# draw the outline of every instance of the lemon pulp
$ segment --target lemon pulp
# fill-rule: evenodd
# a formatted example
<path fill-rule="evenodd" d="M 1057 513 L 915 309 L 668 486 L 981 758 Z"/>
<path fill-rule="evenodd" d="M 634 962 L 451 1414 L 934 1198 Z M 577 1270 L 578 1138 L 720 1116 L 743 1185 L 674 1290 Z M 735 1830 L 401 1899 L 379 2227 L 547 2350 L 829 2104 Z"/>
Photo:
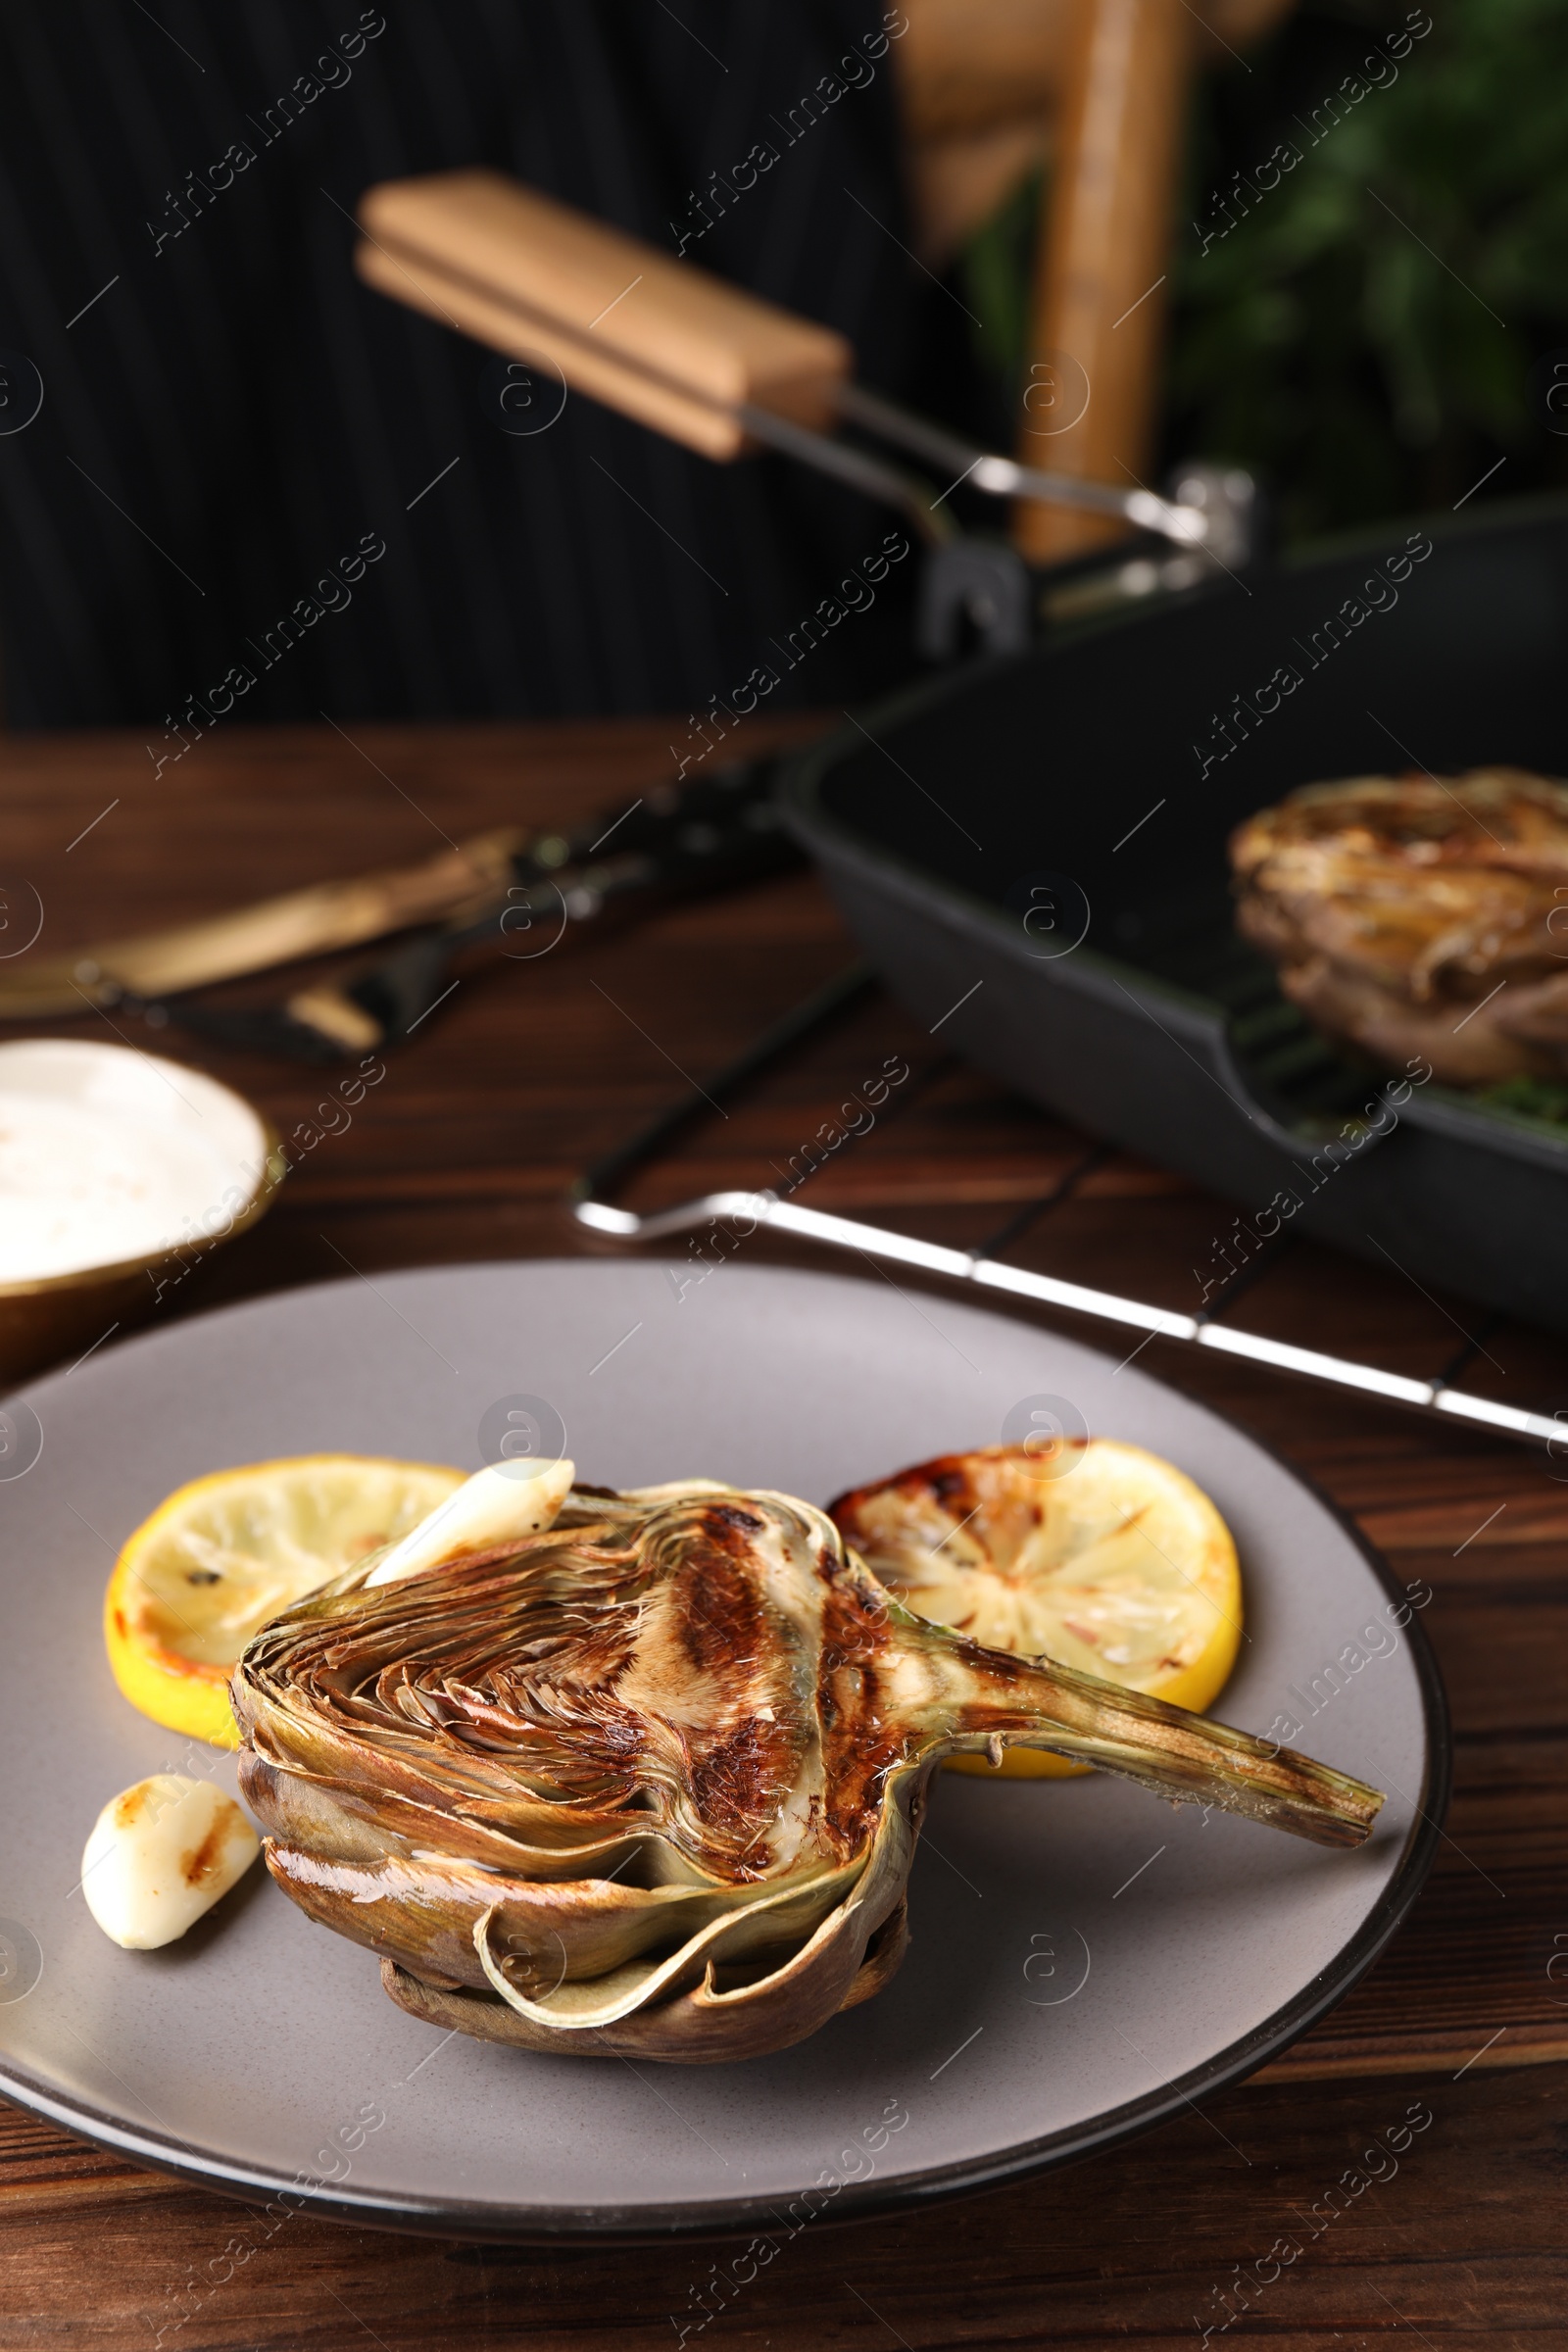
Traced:
<path fill-rule="evenodd" d="M 1044 1458 L 1019 1446 L 944 1457 L 840 1498 L 832 1515 L 874 1574 L 911 1610 L 992 1648 L 1043 1656 L 1199 1712 L 1210 1705 L 1230 1674 L 1242 1635 L 1241 1580 L 1234 1541 L 1212 1500 L 1179 1469 L 1143 1448 L 1115 1440 L 1088 1439 L 1060 1443 Z M 950 1757 L 950 1770 L 1052 1778 L 1092 1769 L 1040 1750 L 1012 1747 L 997 1768 L 980 1756 Z"/>
<path fill-rule="evenodd" d="M 407 1533 L 462 1484 L 466 1473 L 446 1467 L 342 1453 L 284 1459 L 223 1470 L 186 1484 L 164 1501 L 124 1544 L 112 1574 L 105 1600 L 105 1633 L 110 1665 L 122 1692 L 141 1711 L 168 1728 L 232 1748 L 238 1743 L 227 1696 L 227 1682 L 244 1647 L 263 1625 L 337 1574 Z"/>

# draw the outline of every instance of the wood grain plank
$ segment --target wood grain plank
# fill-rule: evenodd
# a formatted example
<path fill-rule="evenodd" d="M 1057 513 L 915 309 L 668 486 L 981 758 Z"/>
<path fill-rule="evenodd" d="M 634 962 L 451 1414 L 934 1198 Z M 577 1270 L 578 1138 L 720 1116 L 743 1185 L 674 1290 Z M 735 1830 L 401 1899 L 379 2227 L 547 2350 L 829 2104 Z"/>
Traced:
<path fill-rule="evenodd" d="M 299 2218 L 273 2231 L 236 2205 L 182 2188 L 95 2208 L 90 2240 L 52 2210 L 0 2214 L 0 2241 L 13 2293 L 0 2317 L 0 2347 L 63 2340 L 175 2345 L 223 2352 L 346 2352 L 373 2341 L 394 2352 L 464 2343 L 491 2352 L 666 2348 L 716 2305 L 719 2316 L 688 2339 L 738 2352 L 867 2352 L 900 2342 L 923 2352 L 985 2346 L 989 2352 L 1074 2352 L 1133 2340 L 1154 2352 L 1194 2346 L 1205 2323 L 1296 2352 L 1325 2352 L 1338 2338 L 1486 2345 L 1489 2352 L 1538 2352 L 1559 2343 L 1568 2294 L 1568 2198 L 1560 2154 L 1566 2068 L 1527 2076 L 1446 2072 L 1424 2081 L 1273 2085 L 1228 2094 L 1124 2150 L 940 2211 L 778 2235 L 754 2278 L 734 2277 L 735 2244 L 607 2251 L 484 2247 L 373 2233 Z"/>

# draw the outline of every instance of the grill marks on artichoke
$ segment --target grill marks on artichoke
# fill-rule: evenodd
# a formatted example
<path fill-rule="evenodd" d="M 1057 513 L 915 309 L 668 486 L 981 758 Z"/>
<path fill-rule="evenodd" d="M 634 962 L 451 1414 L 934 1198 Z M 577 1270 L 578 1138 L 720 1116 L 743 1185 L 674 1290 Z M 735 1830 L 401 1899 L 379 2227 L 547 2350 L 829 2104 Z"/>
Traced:
<path fill-rule="evenodd" d="M 888 1638 L 886 1606 L 879 1595 L 849 1585 L 830 1585 L 823 1613 L 816 1694 L 823 1762 L 823 1788 L 816 1818 L 818 1834 L 827 1850 L 844 1859 L 862 1847 L 874 1823 L 888 1777 L 910 1760 L 921 1744 L 920 1717 L 924 1709 L 900 1711 L 897 1674 L 887 1674 L 894 1662 Z M 919 1678 L 919 1700 L 929 1697 L 926 1677 Z M 906 1697 L 915 1693 L 906 1682 Z"/>
<path fill-rule="evenodd" d="M 888 1930 L 904 1896 L 926 1778 L 944 1754 L 1012 1738 L 1063 1748 L 1171 1794 L 1208 1798 L 1327 1842 L 1359 1843 L 1382 1799 L 1338 1774 L 1049 1662 L 1009 1657 L 909 1615 L 874 1582 L 824 1513 L 785 1495 L 706 1487 L 612 1498 L 573 1492 L 554 1530 L 372 1590 L 356 1568 L 263 1630 L 244 1654 L 233 1685 L 245 1794 L 270 1831 L 269 1869 L 310 1916 L 378 1952 L 392 1996 L 418 2014 L 525 2046 L 711 2062 L 787 2046 L 885 1982 L 903 1942 Z"/>
<path fill-rule="evenodd" d="M 812 1640 L 811 1610 L 780 1606 L 797 1582 L 803 1530 L 735 1503 L 713 1502 L 671 1513 L 649 1546 L 654 1579 L 644 1601 L 636 1658 L 616 1684 L 616 1696 L 649 1726 L 648 1760 L 658 1762 L 672 1834 L 706 1861 L 753 1881 L 797 1861 L 803 1842 L 802 1784 L 817 1777 L 808 1674 L 804 1670 Z"/>

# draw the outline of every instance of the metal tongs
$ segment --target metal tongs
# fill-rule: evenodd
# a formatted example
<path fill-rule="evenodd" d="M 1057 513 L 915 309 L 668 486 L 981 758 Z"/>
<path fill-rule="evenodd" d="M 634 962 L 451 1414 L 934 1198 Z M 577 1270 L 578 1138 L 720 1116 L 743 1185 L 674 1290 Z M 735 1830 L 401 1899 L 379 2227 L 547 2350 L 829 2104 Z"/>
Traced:
<path fill-rule="evenodd" d="M 957 473 L 934 501 L 929 486 L 858 446 L 795 423 L 752 403 L 742 403 L 736 415 L 756 438 L 904 511 L 929 544 L 942 544 L 958 534 L 942 502 L 961 483 L 998 498 L 1026 498 L 1117 516 L 1185 548 L 1203 548 L 1226 524 L 1222 510 L 1191 500 L 1169 499 L 1143 487 L 1129 490 L 1026 466 L 1003 455 L 979 449 L 948 429 L 906 412 L 883 396 L 845 379 L 834 394 L 838 416 L 870 435 Z"/>
<path fill-rule="evenodd" d="M 422 864 L 332 881 L 156 933 L 104 940 L 32 963 L 0 964 L 0 1021 L 40 1021 L 112 1006 L 160 1028 L 172 1022 L 218 1045 L 323 1063 L 404 1042 L 446 1001 L 476 950 L 512 961 L 533 961 L 565 939 L 675 897 L 741 886 L 798 865 L 803 857 L 780 822 L 772 789 L 775 760 L 719 761 L 688 783 L 656 786 L 620 808 L 562 828 L 508 827 L 458 842 Z M 272 1003 L 212 1004 L 192 1000 L 194 991 L 399 935 L 402 941 L 364 965 L 312 981 Z"/>
<path fill-rule="evenodd" d="M 356 269 L 366 282 L 519 361 L 554 370 L 563 382 L 722 463 L 764 443 L 900 510 L 934 548 L 959 536 L 947 500 L 960 483 L 997 498 L 1026 498 L 1092 510 L 1228 564 L 1237 560 L 1237 514 L 1200 469 L 1191 469 L 1174 498 L 1033 468 L 982 448 L 852 381 L 853 353 L 846 339 L 490 170 L 468 170 L 380 183 L 362 198 Z M 939 489 L 877 453 L 839 437 L 842 425 L 926 461 L 953 476 Z"/>

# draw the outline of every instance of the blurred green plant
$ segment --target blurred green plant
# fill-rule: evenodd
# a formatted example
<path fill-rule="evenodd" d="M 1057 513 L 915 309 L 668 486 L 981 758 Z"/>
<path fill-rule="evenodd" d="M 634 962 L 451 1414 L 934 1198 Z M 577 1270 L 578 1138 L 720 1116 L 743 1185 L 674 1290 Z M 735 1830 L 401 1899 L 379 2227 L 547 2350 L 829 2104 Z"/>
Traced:
<path fill-rule="evenodd" d="M 1164 436 L 1166 461 L 1200 456 L 1251 465 L 1272 480 L 1287 539 L 1407 511 L 1461 503 L 1494 466 L 1486 497 L 1568 482 L 1568 398 L 1554 418 L 1544 400 L 1554 358 L 1568 388 L 1568 9 L 1563 0 L 1431 0 L 1430 10 L 1308 2 L 1264 46 L 1205 80 L 1196 100 L 1182 223 L 1171 268 L 1172 310 Z M 990 374 L 1016 382 L 1025 332 L 1032 202 L 1021 193 L 965 254 L 962 277 L 991 325 L 980 355 Z M 1267 187 L 1269 160 L 1283 144 L 1300 158 Z M 1398 35 L 1428 22 L 1400 58 Z"/>
<path fill-rule="evenodd" d="M 978 367 L 995 403 L 1013 418 L 1026 366 L 1035 244 L 1043 198 L 1042 174 L 1032 172 L 969 241 L 960 259 L 958 272 L 965 303 L 976 322 L 972 339 Z"/>
<path fill-rule="evenodd" d="M 1495 1107 L 1519 1116 L 1558 1125 L 1568 1124 L 1568 1083 L 1535 1077 L 1523 1076 L 1477 1091 L 1473 1099 L 1488 1106 Z"/>

